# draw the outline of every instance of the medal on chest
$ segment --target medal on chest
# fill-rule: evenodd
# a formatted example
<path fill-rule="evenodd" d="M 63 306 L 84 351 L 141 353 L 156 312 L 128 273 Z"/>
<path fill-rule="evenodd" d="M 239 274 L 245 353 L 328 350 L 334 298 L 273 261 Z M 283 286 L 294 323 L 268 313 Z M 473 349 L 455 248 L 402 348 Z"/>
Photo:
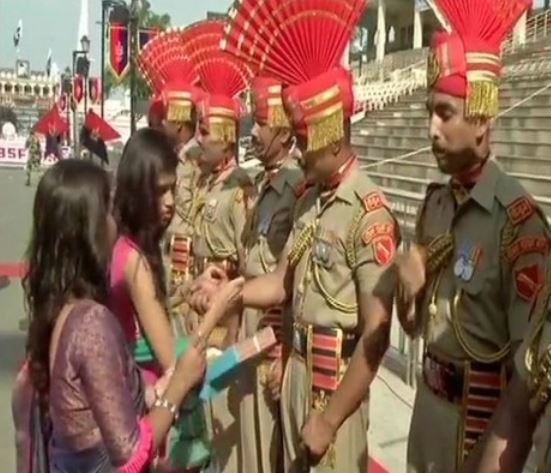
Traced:
<path fill-rule="evenodd" d="M 211 198 L 207 203 L 205 207 L 205 219 L 209 220 L 210 221 L 214 220 L 215 215 L 218 202 L 215 198 Z"/>
<path fill-rule="evenodd" d="M 454 275 L 458 278 L 465 282 L 470 281 L 479 262 L 482 252 L 480 246 L 466 243 L 460 247 L 456 261 L 454 265 Z"/>

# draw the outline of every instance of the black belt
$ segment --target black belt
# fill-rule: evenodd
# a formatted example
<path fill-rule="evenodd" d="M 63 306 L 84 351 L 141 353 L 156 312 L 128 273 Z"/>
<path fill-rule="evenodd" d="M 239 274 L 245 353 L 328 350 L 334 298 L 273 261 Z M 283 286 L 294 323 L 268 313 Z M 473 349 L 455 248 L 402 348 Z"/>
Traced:
<path fill-rule="evenodd" d="M 307 358 L 309 345 L 312 350 L 328 356 L 338 356 L 342 359 L 347 359 L 352 357 L 359 338 L 357 334 L 349 332 L 345 332 L 341 329 L 312 325 L 295 324 L 293 330 L 293 348 L 295 352 L 304 358 Z M 309 344 L 309 334 L 311 339 Z"/>

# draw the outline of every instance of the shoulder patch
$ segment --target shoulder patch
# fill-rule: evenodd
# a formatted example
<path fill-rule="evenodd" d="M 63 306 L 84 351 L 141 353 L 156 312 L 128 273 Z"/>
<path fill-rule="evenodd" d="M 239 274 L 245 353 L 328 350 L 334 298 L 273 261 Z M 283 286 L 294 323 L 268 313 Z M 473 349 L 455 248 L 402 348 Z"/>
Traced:
<path fill-rule="evenodd" d="M 373 191 L 363 197 L 362 202 L 365 210 L 368 214 L 374 211 L 382 208 L 386 206 L 386 200 L 382 194 L 378 191 Z"/>
<path fill-rule="evenodd" d="M 374 259 L 377 264 L 381 266 L 385 266 L 389 264 L 392 260 L 394 256 L 396 248 L 394 237 L 392 235 L 384 234 L 374 238 L 372 242 Z"/>
<path fill-rule="evenodd" d="M 528 302 L 533 301 L 539 291 L 543 286 L 543 275 L 539 265 L 537 263 L 532 265 L 526 266 L 515 271 L 514 276 L 514 283 L 517 294 L 523 299 Z"/>
<path fill-rule="evenodd" d="M 525 221 L 535 212 L 535 207 L 531 200 L 526 196 L 521 196 L 516 199 L 507 206 L 506 209 L 509 218 L 512 224 L 516 226 Z"/>
<path fill-rule="evenodd" d="M 536 236 L 524 236 L 517 239 L 506 249 L 505 253 L 508 263 L 513 264 L 521 255 L 532 253 L 540 253 L 545 254 L 549 249 L 551 241 L 546 235 L 538 235 Z"/>
<path fill-rule="evenodd" d="M 395 229 L 393 223 L 376 223 L 367 227 L 362 234 L 362 242 L 366 245 L 371 244 L 375 238 L 384 235 L 388 235 L 394 238 Z"/>

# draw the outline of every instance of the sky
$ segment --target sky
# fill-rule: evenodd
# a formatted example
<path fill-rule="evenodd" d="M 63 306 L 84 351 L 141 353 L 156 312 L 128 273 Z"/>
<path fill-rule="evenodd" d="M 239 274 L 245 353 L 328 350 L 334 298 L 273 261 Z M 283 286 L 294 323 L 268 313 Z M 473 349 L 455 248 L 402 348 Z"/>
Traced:
<path fill-rule="evenodd" d="M 78 31 L 81 0 L 0 0 L 0 67 L 13 69 L 17 56 L 13 43 L 13 36 L 20 18 L 23 23 L 23 35 L 20 45 L 19 58 L 29 60 L 32 70 L 40 71 L 45 69 L 49 48 L 52 48 L 52 58 L 62 71 L 72 62 L 72 51 L 78 46 Z M 170 13 L 173 26 L 180 26 L 205 18 L 207 10 L 225 12 L 231 3 L 229 0 L 149 0 L 153 11 L 160 13 Z M 89 35 L 91 43 L 92 74 L 99 74 L 100 26 L 96 24 L 101 18 L 101 0 L 89 0 Z"/>
<path fill-rule="evenodd" d="M 0 0 L 0 67 L 15 67 L 16 51 L 13 45 L 13 36 L 19 20 L 23 20 L 23 35 L 20 45 L 19 57 L 30 61 L 32 70 L 44 70 L 49 48 L 52 48 L 53 60 L 62 72 L 71 62 L 72 51 L 78 47 L 78 29 L 81 0 Z M 159 13 L 167 12 L 171 15 L 173 26 L 182 26 L 206 17 L 207 10 L 225 12 L 230 4 L 231 0 L 149 0 L 153 10 Z M 89 0 L 89 35 L 91 43 L 92 74 L 99 74 L 100 26 L 96 24 L 101 18 L 101 0 Z M 541 4 L 544 0 L 535 0 L 535 5 Z"/>

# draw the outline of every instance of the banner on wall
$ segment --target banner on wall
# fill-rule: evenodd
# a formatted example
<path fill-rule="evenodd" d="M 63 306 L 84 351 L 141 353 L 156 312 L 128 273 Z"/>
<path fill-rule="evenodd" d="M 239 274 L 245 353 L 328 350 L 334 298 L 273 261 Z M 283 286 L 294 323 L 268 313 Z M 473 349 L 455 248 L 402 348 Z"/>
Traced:
<path fill-rule="evenodd" d="M 0 167 L 7 167 L 24 168 L 28 157 L 26 147 L 25 148 L 26 137 L 18 137 L 12 140 L 8 140 L 0 139 Z M 47 167 L 53 165 L 58 159 L 54 156 L 42 156 L 41 165 Z M 46 147 L 44 139 L 40 139 L 43 154 Z M 67 149 L 62 148 L 62 158 L 67 157 Z"/>

